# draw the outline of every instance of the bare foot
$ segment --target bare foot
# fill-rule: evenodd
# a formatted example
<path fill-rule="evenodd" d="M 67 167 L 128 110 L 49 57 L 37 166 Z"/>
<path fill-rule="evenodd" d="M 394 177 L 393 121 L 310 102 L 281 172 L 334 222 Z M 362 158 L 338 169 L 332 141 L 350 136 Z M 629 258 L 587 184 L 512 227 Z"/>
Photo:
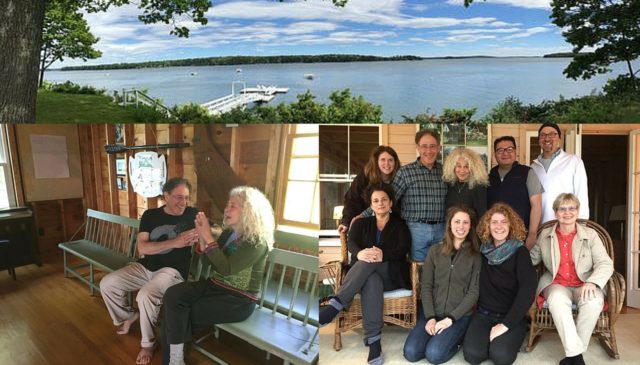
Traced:
<path fill-rule="evenodd" d="M 141 365 L 146 365 L 150 363 L 153 355 L 154 349 L 153 347 L 142 347 L 138 355 L 136 360 L 136 364 Z"/>
<path fill-rule="evenodd" d="M 124 321 L 117 331 L 117 334 L 127 334 L 129 331 L 132 324 L 136 322 L 139 318 L 139 314 L 138 312 L 134 312 L 134 314 L 128 319 Z"/>

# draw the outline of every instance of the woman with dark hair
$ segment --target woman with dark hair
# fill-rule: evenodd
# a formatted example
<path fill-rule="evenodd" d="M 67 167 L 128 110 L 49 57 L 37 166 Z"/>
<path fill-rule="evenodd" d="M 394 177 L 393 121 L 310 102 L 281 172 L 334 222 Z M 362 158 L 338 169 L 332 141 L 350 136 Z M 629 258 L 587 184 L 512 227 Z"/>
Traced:
<path fill-rule="evenodd" d="M 407 256 L 412 239 L 404 220 L 390 214 L 394 196 L 392 188 L 387 184 L 371 185 L 367 191 L 374 216 L 358 219 L 353 225 L 348 234 L 348 249 L 351 255 L 350 267 L 338 292 L 320 312 L 319 321 L 321 326 L 328 324 L 344 309 L 348 308 L 356 294 L 361 294 L 365 346 L 369 347 L 368 364 L 383 364 L 381 348 L 381 333 L 383 325 L 383 292 L 400 288 L 409 288 L 409 271 Z"/>
<path fill-rule="evenodd" d="M 459 349 L 471 319 L 471 312 L 478 299 L 478 282 L 481 260 L 478 250 L 478 239 L 471 225 L 473 214 L 471 208 L 464 206 L 455 206 L 447 209 L 446 224 L 443 242 L 429 250 L 423 269 L 421 297 L 423 310 L 419 312 L 417 326 L 409 333 L 404 346 L 404 357 L 412 363 L 425 358 L 432 364 L 444 363 L 453 357 Z"/>
<path fill-rule="evenodd" d="M 351 185 L 344 198 L 342 216 L 340 224 L 338 228 L 339 233 L 347 233 L 353 219 L 368 208 L 366 190 L 369 185 L 376 185 L 381 183 L 388 184 L 392 182 L 393 178 L 400 167 L 398 156 L 394 149 L 388 146 L 377 146 L 372 152 L 363 170 L 356 176 Z"/>
<path fill-rule="evenodd" d="M 447 184 L 446 207 L 451 207 L 455 205 L 464 205 L 473 209 L 476 217 L 481 217 L 485 212 L 487 208 L 487 187 L 489 183 L 486 165 L 480 156 L 472 150 L 463 146 L 452 151 L 445 159 L 443 166 L 443 181 Z"/>
<path fill-rule="evenodd" d="M 510 364 L 514 362 L 527 330 L 526 314 L 534 299 L 537 282 L 536 274 L 528 251 L 524 244 L 524 240 L 527 236 L 524 224 L 518 215 L 508 204 L 496 203 L 483 215 L 478 225 L 478 234 L 482 243 L 480 249 L 482 260 L 479 283 L 479 298 L 476 312 L 472 319 L 464 339 L 463 349 L 465 360 L 472 364 L 478 364 L 490 358 L 496 364 Z"/>

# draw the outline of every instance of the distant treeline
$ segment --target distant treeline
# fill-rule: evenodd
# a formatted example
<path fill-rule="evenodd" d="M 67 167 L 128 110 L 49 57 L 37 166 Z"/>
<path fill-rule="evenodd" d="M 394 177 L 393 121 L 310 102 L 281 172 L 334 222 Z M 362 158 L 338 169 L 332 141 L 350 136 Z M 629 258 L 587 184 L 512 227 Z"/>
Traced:
<path fill-rule="evenodd" d="M 62 67 L 61 71 L 84 70 L 134 69 L 141 68 L 153 68 L 166 67 L 189 66 L 243 65 L 248 64 L 269 64 L 292 63 L 344 62 L 386 61 L 422 60 L 422 57 L 407 55 L 403 55 L 387 57 L 364 55 L 332 54 L 326 54 L 324 55 L 290 55 L 268 56 L 231 56 L 200 58 L 183 59 L 177 60 L 153 61 L 134 63 L 122 63 L 99 65 L 76 66 Z"/>
<path fill-rule="evenodd" d="M 557 53 L 547 54 L 542 57 L 546 58 L 573 58 L 575 55 L 575 53 L 571 52 L 561 52 Z M 589 54 L 588 52 L 580 52 L 579 55 L 584 55 Z"/>

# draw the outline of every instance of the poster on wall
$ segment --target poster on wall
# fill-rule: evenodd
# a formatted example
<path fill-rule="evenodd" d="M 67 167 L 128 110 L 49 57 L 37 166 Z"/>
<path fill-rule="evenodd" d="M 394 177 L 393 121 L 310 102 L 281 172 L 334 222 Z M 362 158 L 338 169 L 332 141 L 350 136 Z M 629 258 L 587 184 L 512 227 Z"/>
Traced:
<path fill-rule="evenodd" d="M 134 191 L 144 197 L 150 198 L 158 196 L 162 194 L 162 187 L 166 181 L 167 175 L 166 161 L 164 156 L 154 152 L 147 151 L 137 153 L 129 159 L 129 178 Z"/>
<path fill-rule="evenodd" d="M 34 134 L 30 136 L 31 144 L 31 148 L 34 167 L 35 179 L 62 178 L 70 178 L 66 137 L 58 135 L 36 135 Z"/>

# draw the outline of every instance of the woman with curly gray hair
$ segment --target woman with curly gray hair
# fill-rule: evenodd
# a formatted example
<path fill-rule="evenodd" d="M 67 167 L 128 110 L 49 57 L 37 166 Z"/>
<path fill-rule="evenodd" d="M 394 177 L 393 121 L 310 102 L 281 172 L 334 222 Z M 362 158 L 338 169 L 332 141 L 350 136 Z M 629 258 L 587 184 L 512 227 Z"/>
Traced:
<path fill-rule="evenodd" d="M 165 309 L 165 323 L 163 327 L 163 364 L 184 364 L 183 348 L 185 342 L 189 341 L 195 331 L 217 324 L 244 321 L 253 312 L 260 288 L 268 252 L 273 244 L 274 217 L 271 205 L 265 196 L 257 189 L 245 185 L 233 189 L 230 193 L 228 202 L 224 210 L 223 224 L 225 228 L 217 240 L 213 238 L 208 219 L 203 212 L 198 213 L 194 223 L 200 239 L 195 251 L 202 256 L 200 260 L 208 260 L 213 268 L 211 277 L 197 282 L 184 282 L 169 288 L 165 293 L 163 300 Z"/>
<path fill-rule="evenodd" d="M 446 158 L 443 167 L 443 180 L 447 185 L 448 188 L 445 202 L 447 208 L 454 206 L 466 206 L 474 210 L 476 217 L 481 217 L 485 212 L 487 208 L 487 187 L 489 183 L 486 165 L 480 156 L 471 149 L 462 147 L 454 149 Z"/>

